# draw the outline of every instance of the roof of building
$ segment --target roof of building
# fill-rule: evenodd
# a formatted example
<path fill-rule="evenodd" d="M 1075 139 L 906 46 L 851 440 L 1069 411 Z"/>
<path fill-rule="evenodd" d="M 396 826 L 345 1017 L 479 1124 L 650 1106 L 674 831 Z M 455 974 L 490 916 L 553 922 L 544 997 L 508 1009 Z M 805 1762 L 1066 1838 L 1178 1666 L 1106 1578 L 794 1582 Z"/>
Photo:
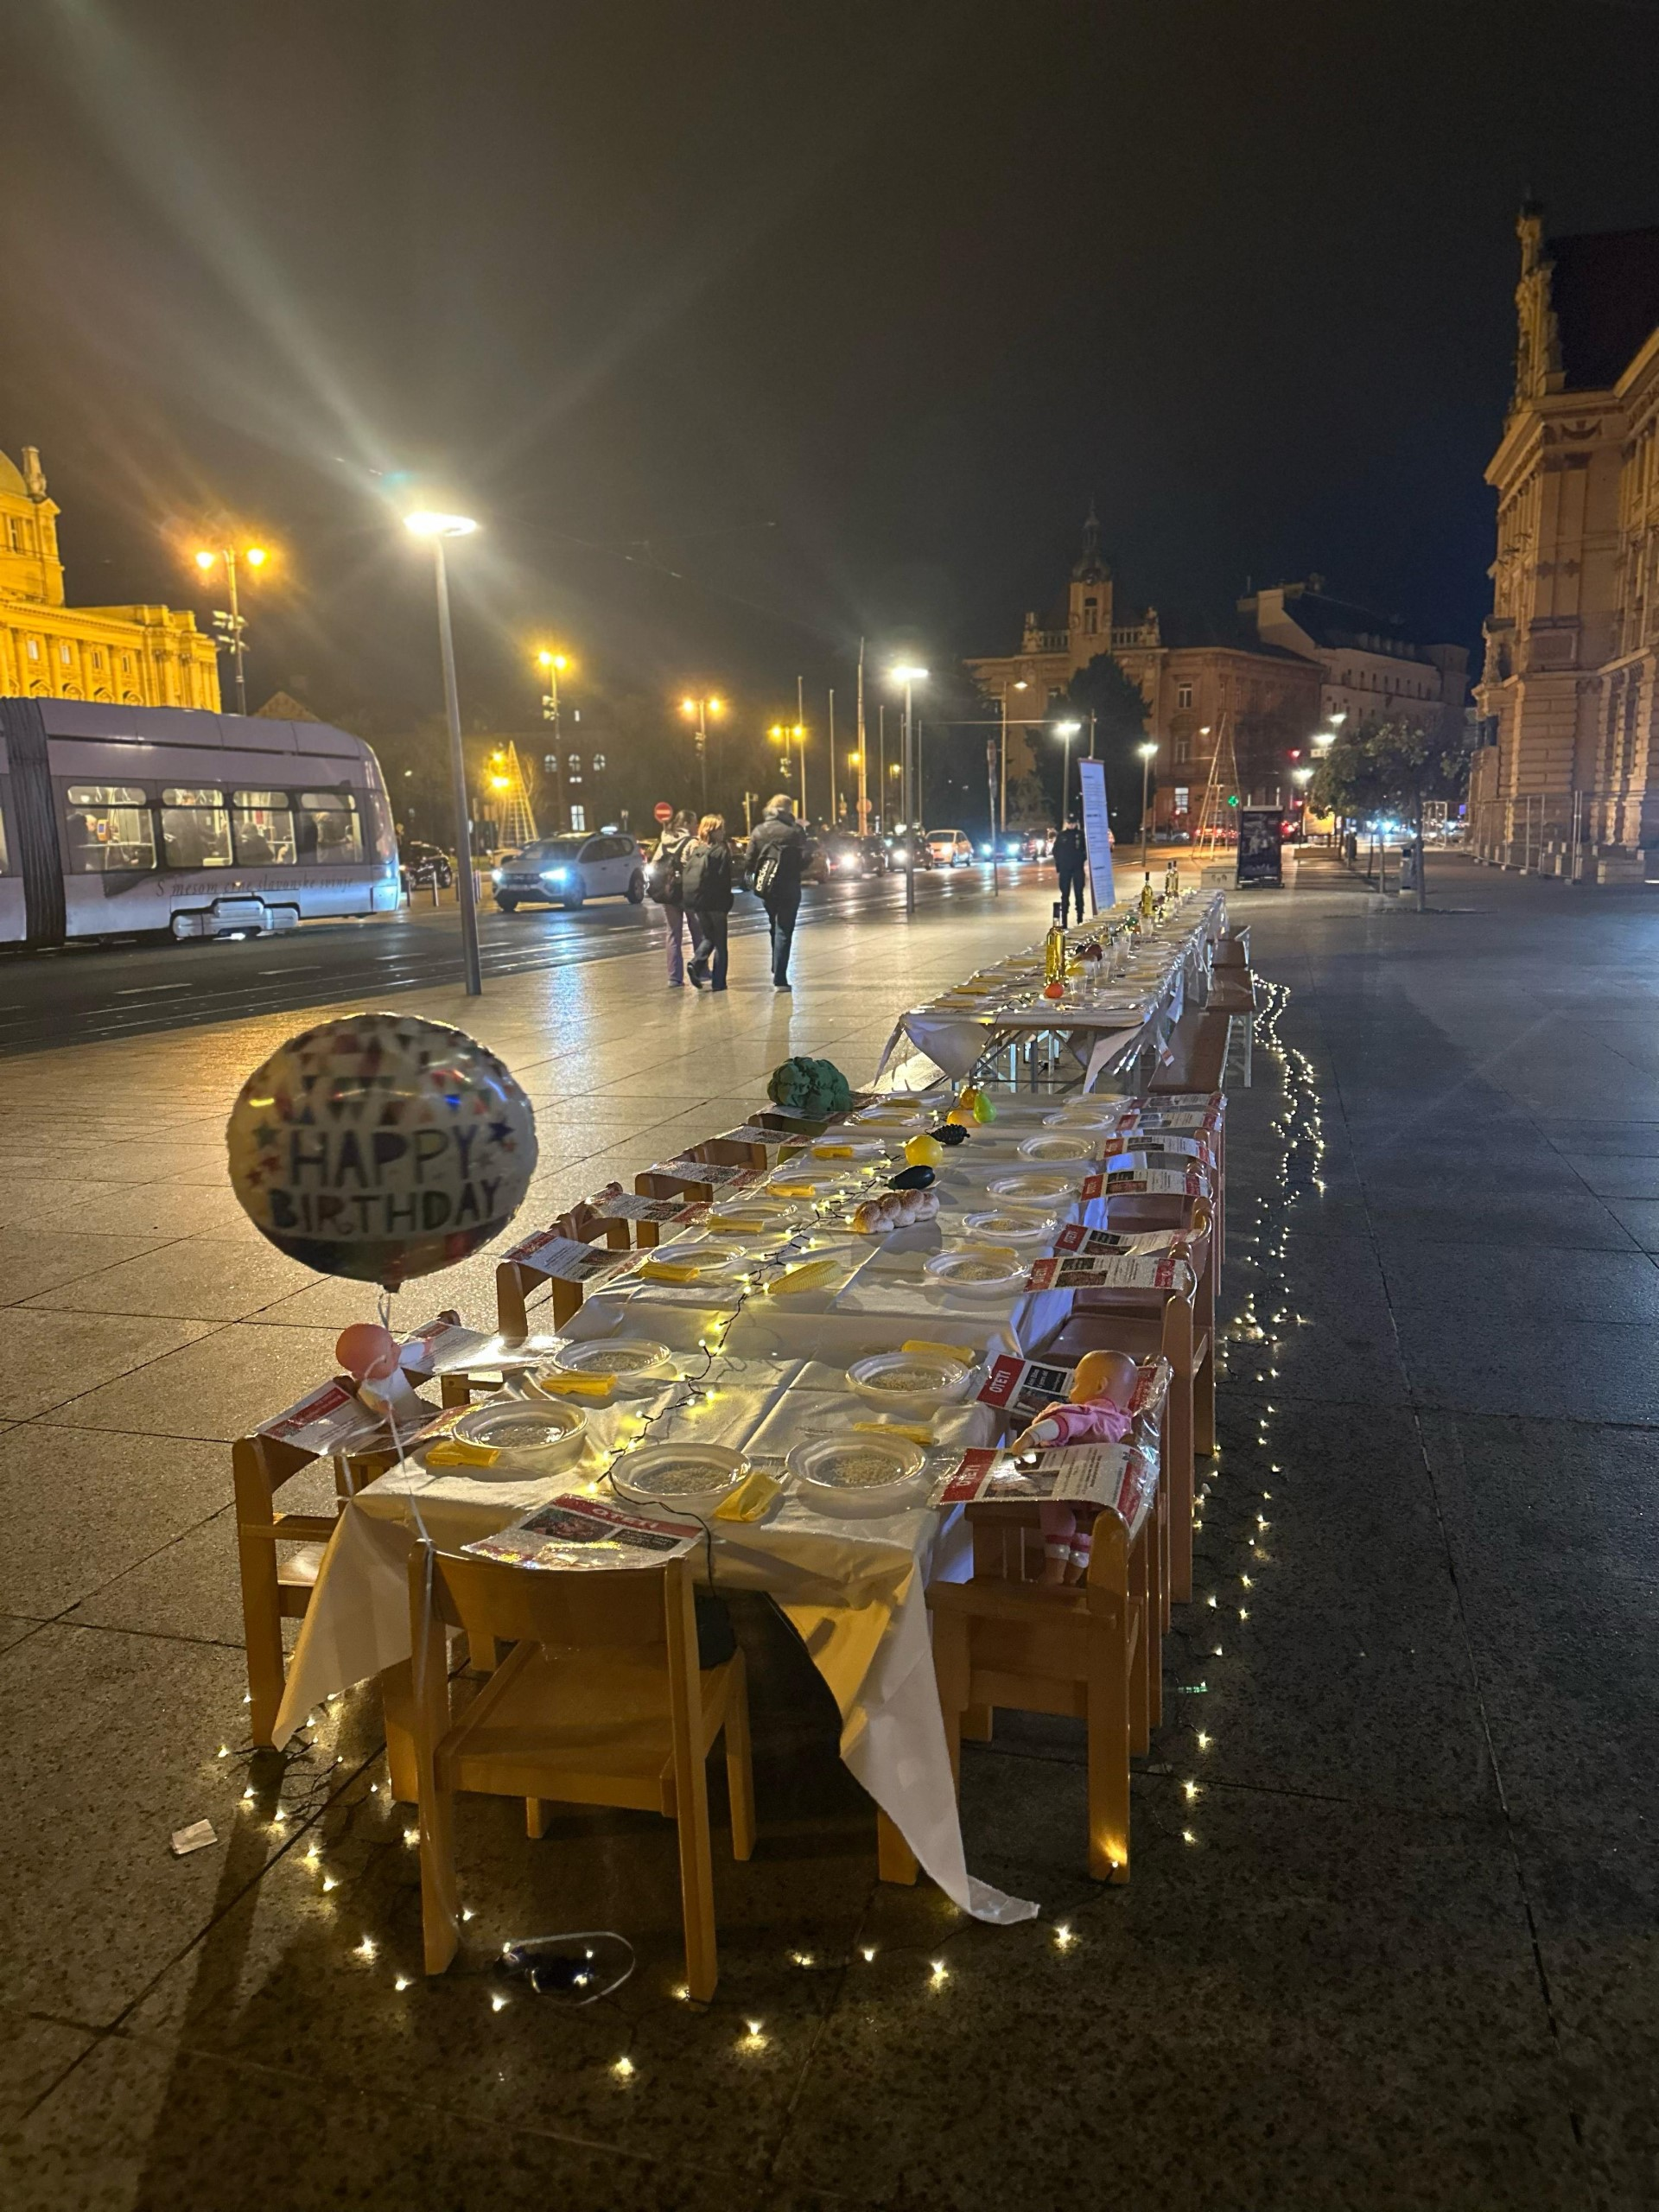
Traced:
<path fill-rule="evenodd" d="M 1659 226 L 1641 230 L 1583 234 L 1549 239 L 1548 248 L 1551 266 L 1549 300 L 1557 322 L 1561 364 L 1567 390 L 1602 391 L 1612 387 L 1659 324 Z"/>
<path fill-rule="evenodd" d="M 0 451 L 0 494 L 22 498 L 28 496 L 27 486 L 20 470 L 4 452 Z"/>
<path fill-rule="evenodd" d="M 1162 644 L 1171 650 L 1222 649 L 1312 668 L 1314 664 L 1304 656 L 1262 639 L 1253 626 L 1235 616 L 1217 616 L 1207 610 L 1159 610 Z"/>

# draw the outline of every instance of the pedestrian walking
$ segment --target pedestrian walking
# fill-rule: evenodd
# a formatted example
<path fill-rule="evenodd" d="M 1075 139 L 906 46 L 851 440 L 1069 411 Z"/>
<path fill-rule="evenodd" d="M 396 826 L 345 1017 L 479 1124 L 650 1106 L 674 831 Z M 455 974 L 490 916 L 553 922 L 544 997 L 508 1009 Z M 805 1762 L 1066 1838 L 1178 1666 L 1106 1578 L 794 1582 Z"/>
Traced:
<path fill-rule="evenodd" d="M 692 817 L 687 810 L 677 810 L 658 840 L 647 877 L 647 894 L 662 906 L 667 933 L 667 975 L 670 987 L 681 987 L 684 984 L 683 935 L 687 920 L 683 883 L 683 855 L 692 838 Z M 695 920 L 691 924 L 691 949 L 694 959 L 701 949 Z"/>
<path fill-rule="evenodd" d="M 790 989 L 788 969 L 793 933 L 800 901 L 803 875 L 812 849 L 807 835 L 795 817 L 790 798 L 779 793 L 769 802 L 762 819 L 749 840 L 748 880 L 768 912 L 772 981 L 776 989 Z"/>
<path fill-rule="evenodd" d="M 694 988 L 710 984 L 715 992 L 727 989 L 729 915 L 734 896 L 734 860 L 723 816 L 705 814 L 697 824 L 695 838 L 685 846 L 682 865 L 684 907 L 693 928 L 696 953 L 687 972 Z"/>
<path fill-rule="evenodd" d="M 1074 813 L 1068 813 L 1064 826 L 1053 840 L 1052 859 L 1058 880 L 1062 925 L 1065 926 L 1070 902 L 1075 901 L 1077 923 L 1084 920 L 1084 887 L 1086 849 L 1083 832 Z"/>

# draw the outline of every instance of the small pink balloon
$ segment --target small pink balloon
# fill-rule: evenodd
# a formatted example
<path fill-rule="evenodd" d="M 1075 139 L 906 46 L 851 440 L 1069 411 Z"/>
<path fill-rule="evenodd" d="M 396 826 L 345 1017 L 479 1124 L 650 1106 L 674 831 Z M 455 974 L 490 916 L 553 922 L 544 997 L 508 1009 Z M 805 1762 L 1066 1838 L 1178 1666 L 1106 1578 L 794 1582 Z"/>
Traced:
<path fill-rule="evenodd" d="M 348 1325 L 340 1334 L 335 1346 L 336 1357 L 343 1370 L 359 1382 L 385 1379 L 396 1372 L 399 1362 L 398 1347 L 391 1332 L 378 1324 L 359 1323 Z"/>

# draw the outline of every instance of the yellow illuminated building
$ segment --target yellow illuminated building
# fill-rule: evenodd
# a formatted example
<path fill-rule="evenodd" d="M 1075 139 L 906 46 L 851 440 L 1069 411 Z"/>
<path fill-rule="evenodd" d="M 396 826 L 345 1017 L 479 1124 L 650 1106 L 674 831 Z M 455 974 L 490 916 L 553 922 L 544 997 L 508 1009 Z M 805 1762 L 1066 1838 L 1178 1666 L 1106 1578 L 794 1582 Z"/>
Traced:
<path fill-rule="evenodd" d="M 216 650 L 213 639 L 197 631 L 193 613 L 161 606 L 72 607 L 66 604 L 55 526 L 58 507 L 49 498 L 37 450 L 25 447 L 22 470 L 0 452 L 0 696 L 54 696 L 143 706 L 219 709 L 220 703 Z"/>

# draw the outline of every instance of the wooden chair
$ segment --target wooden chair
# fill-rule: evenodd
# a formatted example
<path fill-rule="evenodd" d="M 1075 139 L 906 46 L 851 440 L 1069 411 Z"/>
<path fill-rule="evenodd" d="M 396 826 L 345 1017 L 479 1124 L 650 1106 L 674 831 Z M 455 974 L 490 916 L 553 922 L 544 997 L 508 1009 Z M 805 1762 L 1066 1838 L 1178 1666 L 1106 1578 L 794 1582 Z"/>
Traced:
<path fill-rule="evenodd" d="M 1088 1868 L 1092 1878 L 1122 1883 L 1129 1876 L 1130 1757 L 1148 1750 L 1159 1669 L 1155 1478 L 1137 1480 L 1115 1506 L 1103 1506 L 1094 1522 L 1090 1566 L 1082 1583 L 1060 1586 L 1043 1583 L 1041 1535 L 1035 1506 L 983 1504 L 968 1508 L 974 1541 L 974 1574 L 968 1583 L 935 1583 L 927 1598 L 934 1616 L 934 1658 L 953 1772 L 958 1777 L 964 1715 L 1000 1707 L 1084 1719 L 1088 1742 Z"/>
<path fill-rule="evenodd" d="M 256 1745 L 269 1746 L 286 1682 L 283 1622 L 303 1618 L 340 1514 L 352 1494 L 397 1462 L 397 1448 L 383 1425 L 356 1403 L 355 1386 L 349 1377 L 337 1376 L 232 1446 L 239 1573 L 249 1684 L 251 1738 Z M 278 1497 L 294 1480 L 326 1460 L 332 1462 L 334 1499 L 328 1511 L 296 1512 L 279 1509 Z M 306 1448 L 284 1440 L 283 1429 L 325 1417 L 331 1409 L 354 1427 L 358 1436 L 338 1451 Z M 464 1372 L 440 1378 L 442 1403 L 446 1407 L 468 1402 L 474 1378 Z M 455 1323 L 460 1317 L 451 1309 L 437 1318 Z"/>
<path fill-rule="evenodd" d="M 1192 1007 L 1185 1011 L 1173 1029 L 1169 1040 L 1170 1059 L 1154 1069 L 1146 1087 L 1149 1096 L 1197 1091 L 1212 1091 L 1220 1089 L 1227 1057 L 1231 1015 L 1219 1009 Z"/>
<path fill-rule="evenodd" d="M 549 1274 L 547 1268 L 537 1265 L 531 1238 L 498 1264 L 496 1271 L 498 1332 L 510 1341 L 519 1341 L 529 1333 L 528 1302 L 543 1283 L 550 1288 L 550 1317 L 556 1332 L 571 1319 L 583 1304 L 582 1283 Z M 628 1222 L 599 1215 L 585 1201 L 557 1217 L 545 1234 L 583 1243 L 603 1243 L 609 1248 L 626 1251 L 632 1245 Z"/>
<path fill-rule="evenodd" d="M 1192 1274 L 1190 1289 L 1150 1291 L 1079 1291 L 1068 1316 L 1033 1354 L 1047 1353 L 1072 1362 L 1089 1350 L 1115 1350 L 1141 1362 L 1160 1353 L 1172 1368 L 1166 1474 L 1169 1493 L 1169 1592 L 1174 1602 L 1186 1602 L 1192 1595 L 1192 1526 L 1197 1455 L 1211 1456 L 1215 1451 L 1214 1299 L 1215 1287 L 1212 1222 L 1205 1202 L 1171 1199 L 1167 1206 L 1191 1205 L 1192 1236 L 1186 1251 Z M 1120 1210 L 1130 1202 L 1118 1199 L 1109 1209 L 1109 1224 L 1125 1228 L 1155 1225 L 1143 1215 L 1126 1217 Z M 1157 1199 L 1133 1200 L 1136 1207 L 1152 1207 Z"/>
<path fill-rule="evenodd" d="M 742 1652 L 710 1669 L 700 1668 L 690 1561 L 681 1557 L 659 1567 L 613 1572 L 550 1572 L 414 1548 L 409 1562 L 425 1971 L 441 1974 L 455 1955 L 459 1916 L 452 1802 L 458 1790 L 524 1798 L 530 1837 L 544 1834 L 550 1800 L 654 1810 L 677 1823 L 688 1989 L 699 2000 L 712 1996 L 718 1977 L 705 1759 L 723 1729 L 734 1857 L 747 1859 L 754 1841 L 752 1756 Z M 451 1712 L 447 1630 L 460 1624 L 472 1641 L 487 1638 L 515 1647 L 464 1710 Z"/>

